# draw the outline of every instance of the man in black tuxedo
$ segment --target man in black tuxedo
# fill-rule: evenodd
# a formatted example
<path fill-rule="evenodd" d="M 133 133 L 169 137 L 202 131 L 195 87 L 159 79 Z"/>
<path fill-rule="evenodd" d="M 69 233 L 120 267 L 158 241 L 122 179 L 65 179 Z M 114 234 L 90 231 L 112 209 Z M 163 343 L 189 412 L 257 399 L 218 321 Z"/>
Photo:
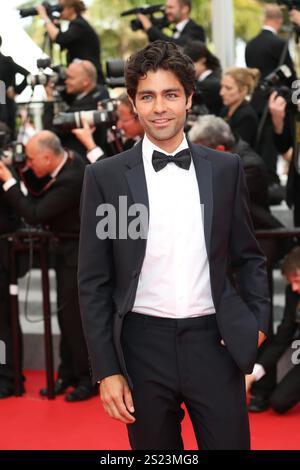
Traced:
<path fill-rule="evenodd" d="M 127 424 L 132 449 L 183 449 L 180 424 L 184 414 L 180 404 L 185 403 L 191 417 L 199 447 L 207 449 L 249 449 L 249 431 L 245 395 L 244 373 L 253 369 L 258 346 L 264 340 L 269 318 L 269 302 L 265 261 L 253 234 L 242 167 L 239 157 L 188 143 L 184 134 L 185 115 L 191 106 L 195 77 L 193 62 L 172 43 L 156 41 L 133 55 L 126 64 L 125 75 L 127 91 L 146 133 L 143 139 L 130 150 L 87 167 L 82 194 L 79 260 L 79 293 L 82 318 L 95 382 L 100 381 L 100 396 L 107 414 Z M 239 295 L 227 277 L 228 262 L 235 269 L 239 287 Z"/>
<path fill-rule="evenodd" d="M 16 105 L 14 99 L 16 94 L 19 94 L 26 88 L 27 84 L 26 78 L 29 73 L 26 69 L 17 64 L 13 61 L 12 57 L 6 56 L 0 52 L 0 81 L 4 82 L 6 90 L 6 105 L 0 105 L 0 121 L 4 122 L 8 125 L 13 133 L 15 129 Z M 16 74 L 19 74 L 23 76 L 23 80 L 20 84 L 16 85 Z M 2 44 L 2 39 L 0 35 L 0 49 Z"/>
<path fill-rule="evenodd" d="M 280 65 L 285 64 L 291 69 L 292 74 L 288 86 L 296 79 L 293 63 L 287 47 L 284 57 L 281 57 L 286 46 L 286 41 L 279 37 L 278 35 L 283 23 L 283 13 L 279 6 L 270 4 L 266 6 L 263 26 L 262 31 L 247 44 L 245 54 L 246 63 L 248 67 L 258 68 L 261 73 L 261 79 L 263 79 L 272 72 Z M 256 149 L 262 157 L 267 165 L 269 176 L 269 184 L 276 183 L 280 183 L 276 171 L 278 153 L 274 144 L 272 126 L 270 116 L 268 116 L 263 129 L 260 140 Z M 267 106 L 267 96 L 257 88 L 252 97 L 251 103 L 260 118 L 261 118 L 265 107 Z"/>
<path fill-rule="evenodd" d="M 27 161 L 27 166 L 31 168 L 39 179 L 50 175 L 50 180 L 39 198 L 25 197 L 9 169 L 0 161 L 0 178 L 3 183 L 3 188 L 5 201 L 22 217 L 31 225 L 39 224 L 55 233 L 66 233 L 75 234 L 79 232 L 79 215 L 78 210 L 85 165 L 81 158 L 73 154 L 64 151 L 57 136 L 48 131 L 42 131 L 30 139 L 26 147 Z M 78 302 L 77 275 L 78 239 L 61 239 L 52 247 L 56 260 L 58 317 L 61 333 L 61 343 L 60 348 L 61 360 L 55 390 L 57 394 L 64 393 L 71 384 L 76 388 L 65 396 L 67 401 L 77 401 L 87 399 L 95 394 L 90 379 L 87 352 L 83 334 Z M 0 376 L 0 399 L 13 394 L 12 371 L 12 360 L 8 359 L 6 369 Z M 1 315 L 9 315 L 9 311 L 0 311 Z M 7 329 L 11 323 L 7 320 Z M 2 375 L 6 377 L 6 381 L 2 380 Z M 46 394 L 45 389 L 42 394 Z"/>
<path fill-rule="evenodd" d="M 149 18 L 145 15 L 139 13 L 138 18 L 141 22 L 150 42 L 157 40 L 170 41 L 183 47 L 191 41 L 194 40 L 205 42 L 205 35 L 203 27 L 194 22 L 190 17 L 190 15 L 192 8 L 192 0 L 167 0 L 166 2 L 165 13 L 169 23 L 173 24 L 173 36 L 171 37 L 165 34 L 159 29 L 153 25 Z"/>
<path fill-rule="evenodd" d="M 286 287 L 285 302 L 285 307 L 282 320 L 279 326 L 276 334 L 268 346 L 260 356 L 258 362 L 255 366 L 252 374 L 247 377 L 247 387 L 248 391 L 257 380 L 259 382 L 265 375 L 269 371 L 276 365 L 283 354 L 289 347 L 293 347 L 292 342 L 295 337 L 296 332 L 299 332 L 293 350 L 298 344 L 298 352 L 295 350 L 291 357 L 294 367 L 292 367 L 278 384 L 269 397 L 265 397 L 269 405 L 278 413 L 283 413 L 287 411 L 297 404 L 300 400 L 300 388 L 299 337 L 300 315 L 299 307 L 300 295 L 300 248 L 296 247 L 286 256 L 282 264 L 282 273 L 290 284 Z"/>

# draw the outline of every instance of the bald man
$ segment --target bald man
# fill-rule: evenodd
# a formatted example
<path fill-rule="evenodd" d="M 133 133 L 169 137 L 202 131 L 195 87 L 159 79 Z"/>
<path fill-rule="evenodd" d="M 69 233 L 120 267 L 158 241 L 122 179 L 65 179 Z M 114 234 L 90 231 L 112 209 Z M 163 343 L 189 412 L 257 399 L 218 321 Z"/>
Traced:
<path fill-rule="evenodd" d="M 85 165 L 82 159 L 74 154 L 65 152 L 58 137 L 50 131 L 42 131 L 30 139 L 26 147 L 27 165 L 35 174 L 39 178 L 50 177 L 50 181 L 45 188 L 40 197 L 34 198 L 24 196 L 10 170 L 0 160 L 0 177 L 7 202 L 13 207 L 16 212 L 32 225 L 42 224 L 45 228 L 57 234 L 64 232 L 79 234 L 79 204 Z M 77 283 L 77 272 L 78 240 L 70 240 L 60 240 L 56 246 L 54 254 L 56 263 L 58 311 L 58 317 L 61 334 L 61 342 L 60 346 L 61 360 L 58 373 L 58 379 L 55 385 L 56 393 L 63 394 L 71 384 L 75 389 L 66 395 L 66 402 L 86 400 L 95 394 L 89 376 L 88 359 L 86 347 L 82 331 L 78 302 Z M 7 365 L 0 368 L 0 399 L 13 394 L 12 367 L 12 351 L 8 346 L 7 355 Z M 2 320 L 0 324 L 5 323 L 7 329 L 5 337 L 10 338 L 10 322 Z M 4 312 L 0 310 L 0 316 L 9 315 L 9 311 Z M 42 395 L 46 394 L 47 390 L 41 390 Z M 11 345 L 11 340 L 6 343 Z"/>
<path fill-rule="evenodd" d="M 97 110 L 99 101 L 110 98 L 108 92 L 104 85 L 97 85 L 97 71 L 92 62 L 85 60 L 76 60 L 69 65 L 66 71 L 66 93 L 62 94 L 63 99 L 67 104 L 69 108 L 65 111 L 72 113 L 82 111 Z M 53 89 L 50 85 L 45 88 L 47 93 L 48 101 L 45 106 L 43 120 L 43 128 L 54 131 L 61 139 L 63 146 L 78 153 L 90 162 L 94 161 L 93 156 L 93 152 L 87 154 L 86 149 L 82 143 L 70 132 L 63 132 L 59 129 L 54 128 L 53 123 L 54 114 L 53 103 Z M 106 147 L 106 131 L 104 127 L 98 127 L 94 134 L 94 138 L 96 145 L 103 149 L 104 154 Z"/>

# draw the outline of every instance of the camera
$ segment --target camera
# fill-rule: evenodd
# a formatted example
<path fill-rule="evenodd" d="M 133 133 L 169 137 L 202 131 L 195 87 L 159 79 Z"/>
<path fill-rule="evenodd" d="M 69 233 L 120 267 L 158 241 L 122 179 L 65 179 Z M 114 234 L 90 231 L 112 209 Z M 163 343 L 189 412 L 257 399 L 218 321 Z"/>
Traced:
<path fill-rule="evenodd" d="M 288 104 L 292 104 L 292 96 L 291 83 L 292 73 L 290 69 L 287 65 L 283 65 L 278 67 L 267 76 L 259 82 L 258 87 L 257 85 L 258 90 L 262 92 L 264 96 L 269 97 L 271 93 L 275 91 L 286 100 Z"/>
<path fill-rule="evenodd" d="M 50 57 L 43 59 L 37 59 L 37 67 L 41 70 L 37 75 L 29 74 L 27 77 L 27 84 L 33 88 L 37 85 L 42 85 L 44 86 L 51 82 L 53 83 L 57 92 L 60 93 L 64 91 L 65 89 L 66 72 L 64 67 L 60 65 L 52 65 Z M 50 73 L 46 73 L 44 69 L 50 69 Z"/>
<path fill-rule="evenodd" d="M 115 125 L 117 121 L 118 117 L 117 113 L 118 101 L 113 99 L 108 99 L 106 100 L 102 100 L 99 104 L 100 109 L 98 110 L 71 112 L 73 113 L 65 113 L 67 112 L 60 113 L 53 119 L 53 124 L 58 130 L 65 131 L 69 130 L 83 127 L 82 117 L 85 117 L 90 127 L 98 127 L 100 126 L 111 127 Z"/>
<path fill-rule="evenodd" d="M 290 10 L 295 9 L 300 11 L 300 0 L 277 0 L 277 2 L 279 5 L 283 5 L 287 7 L 289 11 Z"/>
<path fill-rule="evenodd" d="M 125 83 L 124 70 L 125 64 L 124 60 L 120 59 L 111 59 L 106 61 L 106 85 L 111 88 L 119 87 L 121 88 L 125 87 Z"/>
<path fill-rule="evenodd" d="M 11 165 L 16 168 L 21 168 L 25 165 L 26 161 L 26 156 L 25 147 L 22 143 L 18 142 L 13 142 L 9 143 L 8 141 L 2 140 L 0 131 L 0 159 L 3 159 L 7 164 Z M 4 144 L 2 147 L 2 142 Z"/>
<path fill-rule="evenodd" d="M 47 2 L 43 2 L 42 4 L 45 8 L 49 17 L 53 17 L 53 13 L 60 13 L 63 9 L 64 7 L 60 5 L 52 5 Z M 38 13 L 35 7 L 31 8 L 25 8 L 19 9 L 19 13 L 21 18 L 24 18 L 37 15 Z"/>
<path fill-rule="evenodd" d="M 142 7 L 139 7 L 124 11 L 121 14 L 122 18 L 124 16 L 142 14 L 149 16 L 149 18 L 154 26 L 161 30 L 169 25 L 168 19 L 165 14 L 164 6 L 161 4 L 156 5 L 146 5 Z M 143 30 L 142 23 L 138 19 L 131 20 L 131 30 L 133 31 Z"/>

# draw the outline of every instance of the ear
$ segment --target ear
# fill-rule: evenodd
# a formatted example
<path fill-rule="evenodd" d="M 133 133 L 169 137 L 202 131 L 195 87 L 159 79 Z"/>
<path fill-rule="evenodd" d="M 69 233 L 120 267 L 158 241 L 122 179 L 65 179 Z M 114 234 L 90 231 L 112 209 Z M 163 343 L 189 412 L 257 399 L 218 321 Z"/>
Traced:
<path fill-rule="evenodd" d="M 192 100 L 194 93 L 193 93 L 187 98 L 186 107 L 186 111 L 189 111 L 191 108 L 192 104 Z"/>

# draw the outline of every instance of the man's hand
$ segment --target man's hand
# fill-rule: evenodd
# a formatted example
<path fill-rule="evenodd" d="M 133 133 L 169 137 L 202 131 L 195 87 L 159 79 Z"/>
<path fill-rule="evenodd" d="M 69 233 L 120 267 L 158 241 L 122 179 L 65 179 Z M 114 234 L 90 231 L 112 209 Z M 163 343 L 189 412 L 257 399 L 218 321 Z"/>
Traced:
<path fill-rule="evenodd" d="M 296 9 L 292 9 L 289 13 L 289 17 L 290 21 L 298 26 L 300 26 L 300 11 Z"/>
<path fill-rule="evenodd" d="M 286 100 L 275 91 L 270 95 L 269 102 L 269 109 L 272 119 L 273 124 L 275 131 L 277 134 L 281 134 L 283 132 L 285 116 L 286 114 L 286 108 L 287 104 Z"/>
<path fill-rule="evenodd" d="M 261 331 L 259 331 L 258 340 L 258 349 L 266 339 L 266 335 Z"/>
<path fill-rule="evenodd" d="M 135 418 L 129 413 L 134 413 L 134 409 L 132 395 L 128 385 L 125 379 L 122 375 L 114 375 L 105 378 L 101 381 L 99 391 L 100 389 L 100 398 L 106 412 L 109 416 L 126 424 L 132 424 L 135 422 Z"/>
<path fill-rule="evenodd" d="M 8 98 L 9 97 L 10 99 L 14 99 L 16 95 L 14 88 L 11 86 L 9 88 L 8 86 L 6 93 Z"/>
<path fill-rule="evenodd" d="M 45 9 L 44 5 L 38 5 L 35 7 L 38 13 L 39 17 L 45 21 L 49 20 L 49 19 L 46 8 Z"/>
<path fill-rule="evenodd" d="M 9 169 L 6 166 L 1 160 L 0 162 L 0 180 L 3 182 L 5 182 L 12 178 L 13 178 L 13 176 Z"/>
<path fill-rule="evenodd" d="M 253 383 L 256 381 L 255 375 L 253 374 L 248 374 L 250 375 L 246 375 L 245 378 L 246 391 L 247 395 L 249 393 Z"/>
<path fill-rule="evenodd" d="M 149 18 L 145 15 L 140 13 L 140 14 L 137 15 L 137 17 L 140 21 L 142 24 L 144 30 L 146 31 L 152 27 L 153 26 L 152 23 Z"/>
<path fill-rule="evenodd" d="M 77 129 L 73 129 L 72 132 L 81 143 L 86 147 L 87 151 L 90 151 L 96 147 L 96 144 L 93 138 L 93 134 L 96 128 L 94 127 L 90 127 L 87 120 L 83 115 L 82 118 L 83 128 Z"/>

